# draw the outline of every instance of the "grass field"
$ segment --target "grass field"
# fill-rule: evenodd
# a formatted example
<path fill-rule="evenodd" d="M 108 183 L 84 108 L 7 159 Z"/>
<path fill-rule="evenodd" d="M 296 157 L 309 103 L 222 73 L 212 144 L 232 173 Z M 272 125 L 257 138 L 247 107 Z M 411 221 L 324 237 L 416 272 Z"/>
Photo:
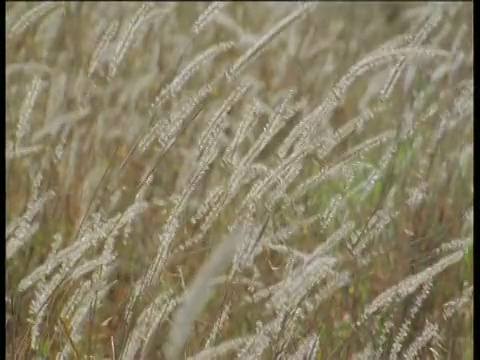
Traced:
<path fill-rule="evenodd" d="M 433 359 L 473 359 L 473 3 L 220 2 L 216 3 L 15 2 L 6 4 L 6 353 L 7 359 Z"/>

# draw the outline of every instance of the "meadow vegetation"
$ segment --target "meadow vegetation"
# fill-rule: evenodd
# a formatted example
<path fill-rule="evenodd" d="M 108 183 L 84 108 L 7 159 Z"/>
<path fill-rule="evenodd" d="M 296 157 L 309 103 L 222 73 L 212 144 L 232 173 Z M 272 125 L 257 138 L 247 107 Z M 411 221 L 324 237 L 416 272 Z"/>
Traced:
<path fill-rule="evenodd" d="M 38 2 L 6 3 L 6 355 L 8 359 L 408 359 L 473 359 L 473 3 L 194 2 Z"/>

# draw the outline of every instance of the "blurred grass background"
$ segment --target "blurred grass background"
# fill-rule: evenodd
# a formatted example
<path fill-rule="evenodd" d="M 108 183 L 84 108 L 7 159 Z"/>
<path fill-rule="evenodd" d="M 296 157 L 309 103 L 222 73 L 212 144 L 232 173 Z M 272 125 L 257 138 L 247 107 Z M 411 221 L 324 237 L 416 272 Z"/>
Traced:
<path fill-rule="evenodd" d="M 50 85 L 40 92 L 31 115 L 28 144 L 41 143 L 41 151 L 6 162 L 6 224 L 25 212 L 36 174 L 42 172 L 41 193 L 53 187 L 58 195 L 37 220 L 40 225 L 29 244 L 6 267 L 6 292 L 13 305 L 7 308 L 7 356 L 51 358 L 67 338 L 53 330 L 62 301 L 74 289 L 73 285 L 57 298 L 51 307 L 38 352 L 34 355 L 24 340 L 29 326 L 27 309 L 33 293 L 16 294 L 18 282 L 46 260 L 54 234 L 60 233 L 67 243 L 72 239 L 86 213 L 101 209 L 112 212 L 127 208 L 144 174 L 155 163 L 157 150 L 153 145 L 145 151 L 135 151 L 121 172 L 111 174 L 96 188 L 106 169 L 121 164 L 149 123 L 147 115 L 150 102 L 185 63 L 210 45 L 235 38 L 235 33 L 218 21 L 208 25 L 198 38 L 191 39 L 190 27 L 206 7 L 206 3 L 178 3 L 172 13 L 144 28 L 125 56 L 113 80 L 107 82 L 108 64 L 102 60 L 90 78 L 86 75 L 91 55 L 103 30 L 115 20 L 124 27 L 139 7 L 139 3 L 70 3 L 64 6 L 53 6 L 18 34 L 9 33 L 11 26 L 39 3 L 6 2 L 7 50 L 6 126 L 7 142 L 15 142 L 20 110 L 33 75 L 37 74 Z M 431 156 L 427 173 L 417 176 L 425 156 L 421 154 L 437 125 L 435 119 L 419 124 L 414 137 L 402 142 L 386 173 L 366 197 L 363 193 L 347 198 L 348 212 L 360 229 L 368 222 L 374 211 L 393 187 L 397 190 L 392 194 L 398 215 L 383 234 L 385 249 L 374 249 L 384 253 L 358 272 L 355 261 L 345 261 L 345 266 L 354 276 L 350 286 L 334 295 L 303 323 L 305 335 L 316 330 L 320 339 L 319 359 L 349 359 L 362 348 L 370 334 L 353 332 L 351 325 L 371 301 L 384 290 L 435 261 L 434 251 L 443 243 L 464 235 L 464 215 L 472 205 L 473 171 L 471 155 L 465 167 L 458 166 L 462 144 L 473 143 L 472 128 L 454 128 L 444 136 Z M 258 98 L 273 107 L 287 88 L 297 87 L 297 98 L 312 108 L 322 100 L 334 83 L 363 56 L 391 38 L 410 29 L 409 13 L 418 3 L 324 3 L 273 41 L 244 73 L 259 84 Z M 147 199 L 152 204 L 133 226 L 131 239 L 117 242 L 118 262 L 115 283 L 88 336 L 95 339 L 97 355 L 110 357 L 111 337 L 123 332 L 122 318 L 125 302 L 133 284 L 157 251 L 155 239 L 173 206 L 169 196 L 182 189 L 199 132 L 230 91 L 228 82 L 220 82 L 208 99 L 206 108 L 177 139 L 172 149 L 159 159 Z M 415 94 L 395 89 L 386 108 L 374 116 L 360 134 L 354 134 L 323 159 L 308 158 L 298 178 L 299 182 L 317 173 L 325 166 L 339 162 L 347 151 L 364 140 L 396 127 L 406 106 L 414 100 Z M 232 203 L 224 209 L 203 243 L 199 243 L 186 254 L 170 260 L 162 285 L 178 293 L 182 291 L 178 268 L 186 284 L 191 280 L 214 244 L 232 222 L 243 195 L 240 191 Z M 303 207 L 300 212 L 288 206 L 279 208 L 272 216 L 272 227 L 299 221 L 324 211 L 334 196 L 343 196 L 367 177 L 358 171 L 354 178 L 338 177 L 325 181 L 302 196 Z M 443 305 L 473 281 L 473 248 L 461 262 L 437 278 L 414 326 L 413 335 L 417 334 L 425 318 L 441 321 Z M 288 3 L 263 4 L 246 2 L 229 4 L 226 11 L 246 34 L 260 35 L 293 7 Z M 441 359 L 473 359 L 473 305 L 443 327 L 443 353 Z M 218 56 L 214 66 L 206 66 L 193 77 L 179 95 L 165 105 L 165 111 L 177 111 L 207 81 L 241 55 L 244 45 Z M 256 321 L 263 318 L 256 306 L 233 309 L 217 341 L 254 332 Z M 354 83 L 332 118 L 332 127 L 338 128 L 360 113 L 359 104 L 372 78 L 365 76 Z M 337 212 L 325 230 L 315 223 L 305 227 L 292 238 L 296 248 L 308 251 L 343 224 L 345 215 Z M 220 289 L 196 324 L 188 350 L 192 354 L 200 349 L 221 309 L 224 289 Z M 471 77 L 471 68 L 464 66 L 455 77 L 430 90 L 432 97 L 424 106 L 450 104 L 457 95 L 455 79 Z M 54 115 L 83 111 L 78 99 L 86 99 L 86 114 L 69 126 L 35 140 Z M 276 283 L 279 274 L 271 269 L 282 264 L 282 257 L 267 248 L 257 260 L 264 283 Z M 216 163 L 195 192 L 195 199 L 203 199 L 207 190 L 225 182 L 229 172 Z M 472 35 L 472 5 L 465 2 L 444 26 L 452 28 L 465 26 Z M 421 182 L 428 184 L 428 197 L 412 212 L 404 202 L 411 189 Z M 229 114 L 225 142 L 231 141 L 246 108 L 237 106 Z M 174 243 L 181 244 L 199 229 L 187 220 L 196 209 L 193 204 Z M 293 127 L 292 121 L 261 154 L 266 163 L 273 158 L 277 147 Z M 365 161 L 376 165 L 385 153 L 385 147 L 379 146 L 365 154 Z M 247 290 L 230 284 L 229 299 L 233 305 Z M 430 84 L 419 69 L 414 80 L 416 90 L 421 91 Z M 398 307 L 393 319 L 399 327 L 409 307 Z M 303 40 L 313 46 L 310 56 L 297 56 Z M 58 145 L 63 143 L 65 154 L 56 162 L 50 161 Z M 449 48 L 452 40 L 447 34 L 436 46 Z M 468 53 L 472 37 L 466 36 L 464 47 Z M 371 325 L 371 329 L 382 329 L 381 319 Z M 253 132 L 258 135 L 263 128 L 260 122 Z M 342 248 L 340 252 L 347 260 L 350 252 Z M 20 70 L 14 69 L 17 64 L 31 64 Z M 166 324 L 159 329 L 159 339 L 166 330 Z M 149 304 L 149 293 L 141 301 Z"/>

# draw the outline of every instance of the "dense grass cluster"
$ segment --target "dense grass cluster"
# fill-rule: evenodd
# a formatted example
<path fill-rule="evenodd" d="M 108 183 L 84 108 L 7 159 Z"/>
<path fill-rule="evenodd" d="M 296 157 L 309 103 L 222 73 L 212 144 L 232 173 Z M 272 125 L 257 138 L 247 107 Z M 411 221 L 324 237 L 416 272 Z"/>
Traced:
<path fill-rule="evenodd" d="M 6 239 L 6 342 L 8 359 L 282 359 L 473 359 L 472 313 L 473 275 L 473 32 L 472 3 L 260 3 L 14 2 L 6 5 Z"/>

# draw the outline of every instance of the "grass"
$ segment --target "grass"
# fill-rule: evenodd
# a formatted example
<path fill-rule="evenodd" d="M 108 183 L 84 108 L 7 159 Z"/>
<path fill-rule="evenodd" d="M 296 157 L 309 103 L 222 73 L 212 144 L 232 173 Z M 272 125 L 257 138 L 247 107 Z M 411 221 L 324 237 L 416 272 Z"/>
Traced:
<path fill-rule="evenodd" d="M 425 4 L 421 3 L 115 3 L 14 3 L 6 5 L 6 332 L 7 358 L 181 359 L 274 359 L 468 359 L 473 357 L 473 23 L 470 3 Z"/>

